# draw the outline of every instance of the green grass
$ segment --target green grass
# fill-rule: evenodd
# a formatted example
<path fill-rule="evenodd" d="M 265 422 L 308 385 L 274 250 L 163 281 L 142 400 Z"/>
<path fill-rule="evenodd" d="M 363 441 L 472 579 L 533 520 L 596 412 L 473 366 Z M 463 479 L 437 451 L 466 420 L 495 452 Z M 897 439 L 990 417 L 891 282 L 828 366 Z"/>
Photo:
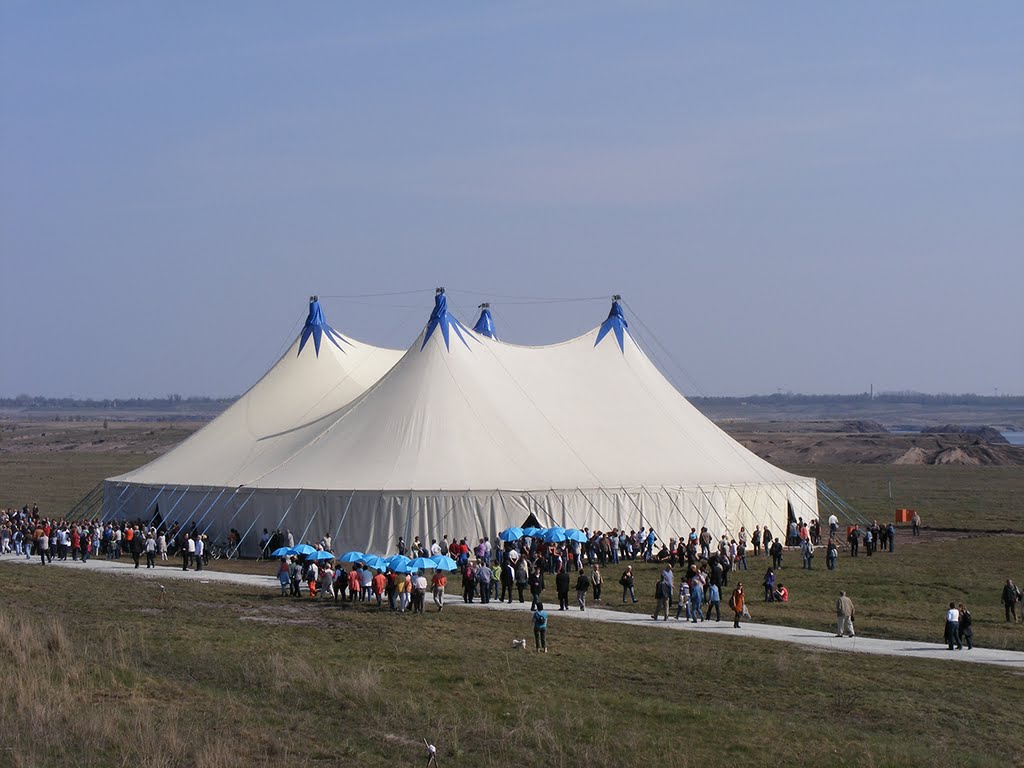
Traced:
<path fill-rule="evenodd" d="M 975 530 L 1024 532 L 1024 467 L 914 466 L 876 465 L 800 465 L 785 467 L 789 471 L 821 479 L 857 510 L 869 518 L 885 522 L 893 520 L 896 508 L 909 508 L 917 510 L 926 526 Z M 830 508 L 823 503 L 820 508 L 823 519 L 827 519 Z M 892 489 L 892 499 L 888 498 L 890 480 Z"/>
<path fill-rule="evenodd" d="M 666 760 L 685 765 L 1004 766 L 1019 760 L 1020 738 L 1016 715 L 1024 705 L 1024 688 L 1013 673 L 998 668 L 820 652 L 773 643 L 576 622 L 551 615 L 549 655 L 512 651 L 510 639 L 529 636 L 529 615 L 460 609 L 415 616 L 323 605 L 198 583 L 169 583 L 166 601 L 158 604 L 156 586 L 148 581 L 72 571 L 1 565 L 6 597 L 0 608 L 0 654 L 7 672 L 0 716 L 5 725 L 4 764 L 15 766 L 208 766 L 309 764 L 410 765 L 422 760 L 422 737 L 439 745 L 441 765 L 623 766 Z M 59 738 L 39 738 L 39 723 Z"/>
<path fill-rule="evenodd" d="M 1008 577 L 1020 583 L 1020 565 L 1024 560 L 1024 536 L 988 535 L 911 543 L 909 534 L 897 537 L 895 553 L 879 552 L 871 557 L 840 554 L 835 572 L 825 569 L 824 548 L 817 548 L 812 571 L 803 570 L 798 550 L 787 550 L 776 580 L 783 582 L 791 594 L 789 604 L 763 604 L 763 579 L 769 559 L 748 557 L 749 571 L 733 571 L 722 599 L 723 615 L 733 586 L 743 580 L 754 621 L 835 632 L 834 609 L 839 590 L 845 590 L 855 603 L 857 632 L 866 636 L 942 643 L 945 611 L 950 600 L 965 601 L 972 614 L 975 642 L 979 646 L 1024 651 L 1024 625 L 1007 625 L 1000 599 L 1002 586 Z M 605 602 L 609 608 L 634 612 L 653 610 L 653 590 L 662 566 L 634 564 L 640 604 L 621 604 L 621 588 L 617 582 L 622 569 L 610 565 L 606 572 Z M 677 584 L 681 575 L 676 567 Z"/>

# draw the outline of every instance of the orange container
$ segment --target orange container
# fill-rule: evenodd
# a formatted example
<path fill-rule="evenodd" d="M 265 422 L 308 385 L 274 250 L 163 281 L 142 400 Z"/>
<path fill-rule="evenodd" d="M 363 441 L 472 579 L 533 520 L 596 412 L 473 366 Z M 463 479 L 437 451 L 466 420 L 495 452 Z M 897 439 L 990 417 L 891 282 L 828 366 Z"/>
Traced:
<path fill-rule="evenodd" d="M 895 523 L 911 523 L 914 514 L 914 510 L 910 509 L 897 509 L 895 512 Z"/>

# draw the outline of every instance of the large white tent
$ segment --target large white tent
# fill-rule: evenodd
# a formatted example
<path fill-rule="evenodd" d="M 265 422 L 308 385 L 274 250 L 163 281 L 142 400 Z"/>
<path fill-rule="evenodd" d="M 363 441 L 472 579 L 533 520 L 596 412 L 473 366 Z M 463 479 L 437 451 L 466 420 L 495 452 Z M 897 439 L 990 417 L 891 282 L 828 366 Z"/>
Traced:
<path fill-rule="evenodd" d="M 533 515 L 543 524 L 598 530 L 652 528 L 665 538 L 705 526 L 718 535 L 761 524 L 782 533 L 791 511 L 807 519 L 817 517 L 816 481 L 784 472 L 749 452 L 702 415 L 667 381 L 632 338 L 618 301 L 602 325 L 569 342 L 529 348 L 498 341 L 488 312 L 472 331 L 449 313 L 444 293 L 439 291 L 428 325 L 405 353 L 366 346 L 341 337 L 326 324 L 316 301 L 300 337 L 264 378 L 226 412 L 180 446 L 150 464 L 105 482 L 105 515 L 147 520 L 158 503 L 163 524 L 196 525 L 218 540 L 232 527 L 244 532 L 243 549 L 255 553 L 261 531 L 290 528 L 297 541 L 330 533 L 341 548 L 390 552 L 399 538 L 488 537 Z M 302 345 L 319 327 L 325 337 L 315 351 Z"/>

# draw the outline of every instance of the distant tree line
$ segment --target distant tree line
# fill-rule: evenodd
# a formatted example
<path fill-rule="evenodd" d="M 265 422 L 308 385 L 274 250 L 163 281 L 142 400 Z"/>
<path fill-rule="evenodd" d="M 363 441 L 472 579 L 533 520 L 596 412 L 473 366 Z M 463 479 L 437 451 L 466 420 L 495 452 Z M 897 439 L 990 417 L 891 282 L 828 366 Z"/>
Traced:
<path fill-rule="evenodd" d="M 948 406 L 952 405 L 975 406 L 994 405 L 992 406 L 1024 405 L 1024 396 L 963 394 L 930 394 L 908 391 L 898 392 L 866 393 L 850 395 L 827 394 L 815 395 L 788 393 L 780 393 L 739 397 L 709 396 L 687 398 L 696 405 L 704 404 L 708 405 L 736 403 L 741 402 L 758 405 L 780 405 L 849 404 L 873 402 L 883 403 Z"/>
<path fill-rule="evenodd" d="M 162 398 L 147 398 L 105 399 L 51 398 L 22 394 L 12 398 L 0 398 L 0 408 L 9 409 L 85 409 L 108 410 L 151 410 L 155 411 L 186 410 L 196 408 L 207 410 L 213 407 L 223 408 L 235 401 L 238 397 L 216 398 L 197 396 L 183 397 L 178 394 L 172 394 Z"/>

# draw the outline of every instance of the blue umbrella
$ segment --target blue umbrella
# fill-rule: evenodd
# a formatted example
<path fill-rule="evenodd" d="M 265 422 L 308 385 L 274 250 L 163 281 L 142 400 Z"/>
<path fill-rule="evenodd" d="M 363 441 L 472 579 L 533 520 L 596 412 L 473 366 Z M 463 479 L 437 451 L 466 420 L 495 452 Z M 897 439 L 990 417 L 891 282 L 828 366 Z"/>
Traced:
<path fill-rule="evenodd" d="M 425 569 L 437 569 L 437 564 L 435 561 L 428 558 L 419 557 L 406 564 L 410 571 Z"/>
<path fill-rule="evenodd" d="M 294 554 L 301 555 L 310 555 L 318 551 L 313 547 L 307 544 L 300 544 L 293 548 Z"/>
<path fill-rule="evenodd" d="M 395 555 L 386 560 L 388 567 L 390 567 L 397 572 L 407 572 L 405 571 L 400 571 L 397 569 L 406 567 L 411 561 L 411 559 L 403 555 Z"/>
<path fill-rule="evenodd" d="M 528 527 L 523 529 L 523 535 L 535 538 L 541 536 L 546 530 L 542 528 L 532 527 Z"/>
<path fill-rule="evenodd" d="M 444 555 L 437 555 L 431 558 L 436 564 L 436 570 L 453 571 L 459 567 L 456 561 L 449 557 Z"/>
<path fill-rule="evenodd" d="M 285 547 L 281 547 L 274 550 L 271 554 L 271 556 L 276 557 L 287 557 L 297 553 L 291 548 Z"/>
<path fill-rule="evenodd" d="M 569 540 L 577 542 L 584 543 L 588 540 L 587 536 L 581 531 L 577 529 L 566 529 L 565 532 L 566 540 Z"/>
<path fill-rule="evenodd" d="M 354 563 L 363 561 L 367 556 L 363 553 L 356 551 L 351 551 L 342 555 L 339 559 L 340 562 Z"/>
<path fill-rule="evenodd" d="M 548 529 L 543 535 L 542 537 L 545 542 L 554 543 L 565 541 L 567 537 L 565 529 L 556 526 Z"/>
<path fill-rule="evenodd" d="M 382 570 L 388 567 L 388 561 L 383 558 L 373 555 L 367 555 L 364 561 L 365 565 L 371 568 Z"/>
<path fill-rule="evenodd" d="M 328 551 L 320 550 L 322 551 L 317 551 L 307 556 L 307 561 L 321 561 L 332 560 L 334 559 L 334 555 Z"/>
<path fill-rule="evenodd" d="M 516 541 L 524 536 L 524 531 L 522 528 L 512 527 L 500 532 L 498 536 L 499 539 L 504 542 L 509 542 Z"/>

